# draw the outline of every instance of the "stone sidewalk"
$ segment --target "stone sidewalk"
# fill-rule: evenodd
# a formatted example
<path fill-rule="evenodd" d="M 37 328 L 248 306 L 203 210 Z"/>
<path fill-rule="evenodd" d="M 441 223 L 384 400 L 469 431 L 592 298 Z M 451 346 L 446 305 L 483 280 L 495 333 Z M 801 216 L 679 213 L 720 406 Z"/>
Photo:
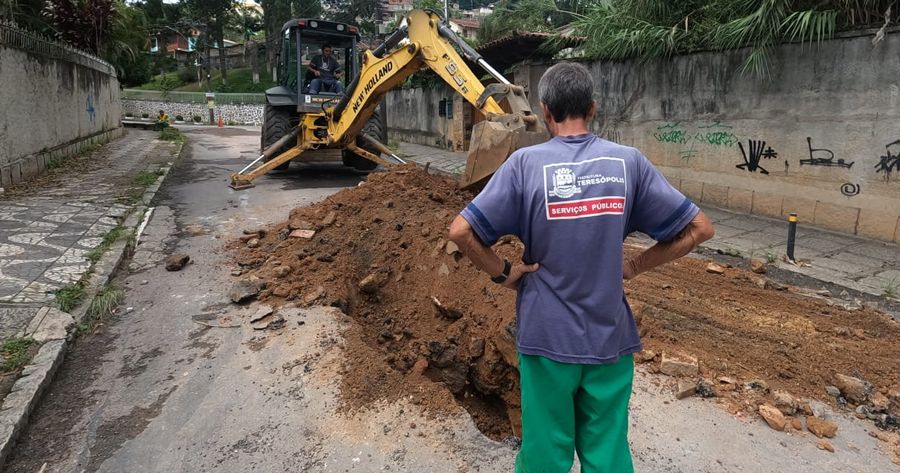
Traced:
<path fill-rule="evenodd" d="M 811 227 L 800 222 L 797 233 L 795 258 L 809 262 L 810 266 L 797 266 L 783 262 L 781 257 L 786 253 L 787 235 L 787 221 L 737 213 L 704 205 L 703 209 L 713 222 L 716 229 L 716 237 L 706 243 L 702 247 L 742 257 L 750 257 L 770 262 L 780 268 L 879 297 L 889 292 L 900 296 L 900 245 L 870 240 Z M 399 149 L 400 156 L 420 164 L 430 163 L 430 169 L 436 169 L 454 175 L 461 175 L 465 167 L 466 153 L 401 142 Z"/>
<path fill-rule="evenodd" d="M 62 166 L 18 188 L 8 189 L 0 195 L 0 341 L 22 330 L 43 305 L 53 305 L 55 290 L 80 280 L 90 268 L 89 253 L 103 242 L 104 235 L 120 224 L 126 215 L 139 199 L 146 183 L 136 182 L 135 177 L 144 171 L 154 172 L 173 158 L 178 146 L 173 143 L 157 140 L 158 132 L 127 130 L 125 135 L 89 155 L 64 161 Z"/>

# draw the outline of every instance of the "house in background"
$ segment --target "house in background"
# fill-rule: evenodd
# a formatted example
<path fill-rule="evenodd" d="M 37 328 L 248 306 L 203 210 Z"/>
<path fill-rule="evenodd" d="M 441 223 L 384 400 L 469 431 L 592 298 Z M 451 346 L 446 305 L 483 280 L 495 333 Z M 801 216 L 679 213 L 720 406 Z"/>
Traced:
<path fill-rule="evenodd" d="M 479 30 L 481 26 L 481 22 L 480 19 L 473 17 L 461 18 L 451 19 L 449 23 L 452 30 L 465 39 L 476 39 Z"/>
<path fill-rule="evenodd" d="M 149 53 L 153 54 L 169 54 L 175 57 L 194 52 L 197 47 L 198 40 L 200 36 L 200 31 L 195 28 L 191 28 L 185 33 L 180 32 L 170 29 L 161 29 L 151 32 L 150 45 Z M 226 47 L 228 42 L 226 39 Z"/>

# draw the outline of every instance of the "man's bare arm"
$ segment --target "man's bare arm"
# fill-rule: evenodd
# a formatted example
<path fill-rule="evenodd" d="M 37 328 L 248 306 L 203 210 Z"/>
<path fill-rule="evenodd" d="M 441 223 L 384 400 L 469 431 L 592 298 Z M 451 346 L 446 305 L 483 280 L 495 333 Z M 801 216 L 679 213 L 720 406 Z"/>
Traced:
<path fill-rule="evenodd" d="M 623 269 L 623 279 L 631 279 L 639 274 L 672 261 L 687 254 L 703 242 L 713 237 L 715 233 L 713 226 L 706 215 L 701 210 L 684 229 L 671 241 L 658 243 L 632 259 L 626 259 Z"/>
<path fill-rule="evenodd" d="M 457 216 L 451 224 L 449 231 L 449 239 L 458 245 L 461 252 L 480 270 L 485 272 L 492 277 L 500 275 L 504 268 L 504 261 L 489 247 L 483 244 L 467 221 L 462 216 Z M 512 289 L 517 289 L 521 277 L 526 273 L 533 272 L 539 270 L 539 265 L 536 263 L 531 265 L 517 264 L 512 265 L 509 276 L 502 286 Z"/>

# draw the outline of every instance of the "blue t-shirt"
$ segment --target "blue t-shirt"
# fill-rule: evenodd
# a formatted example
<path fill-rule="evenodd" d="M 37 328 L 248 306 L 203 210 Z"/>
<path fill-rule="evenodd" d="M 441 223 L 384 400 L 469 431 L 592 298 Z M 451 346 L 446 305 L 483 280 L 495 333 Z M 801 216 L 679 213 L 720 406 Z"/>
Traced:
<path fill-rule="evenodd" d="M 499 169 L 481 193 L 461 212 L 484 244 L 493 245 L 501 235 L 515 235 L 523 241 L 525 248 L 523 259 L 526 263 L 540 263 L 540 270 L 523 276 L 517 296 L 517 347 L 522 354 L 543 356 L 559 362 L 593 364 L 614 362 L 621 356 L 640 351 L 641 345 L 635 321 L 623 293 L 623 240 L 632 231 L 640 231 L 659 241 L 672 240 L 697 214 L 700 209 L 671 185 L 640 151 L 587 134 L 573 137 L 556 137 L 542 144 L 517 150 Z"/>

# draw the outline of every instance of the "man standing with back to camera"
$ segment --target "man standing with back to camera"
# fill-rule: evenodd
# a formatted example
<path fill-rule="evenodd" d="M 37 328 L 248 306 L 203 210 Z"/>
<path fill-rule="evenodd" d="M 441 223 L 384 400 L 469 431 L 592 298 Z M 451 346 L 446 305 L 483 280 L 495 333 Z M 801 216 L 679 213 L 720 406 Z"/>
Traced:
<path fill-rule="evenodd" d="M 637 328 L 624 294 L 623 280 L 683 256 L 715 234 L 711 224 L 701 210 L 671 185 L 637 149 L 607 141 L 589 132 L 589 124 L 596 111 L 591 74 L 583 65 L 562 62 L 548 69 L 539 82 L 541 109 L 552 138 L 545 143 L 515 151 L 484 188 L 451 224 L 449 237 L 474 264 L 503 286 L 517 291 L 517 339 L 522 405 L 522 445 L 516 461 L 516 473 L 569 473 L 576 452 L 584 473 L 625 473 L 634 471 L 627 438 L 628 408 L 633 377 L 633 353 L 642 350 Z M 489 247 L 506 234 L 518 236 L 525 245 L 522 265 L 503 260 Z M 632 258 L 623 258 L 623 238 L 636 230 L 648 234 L 659 243 Z"/>

